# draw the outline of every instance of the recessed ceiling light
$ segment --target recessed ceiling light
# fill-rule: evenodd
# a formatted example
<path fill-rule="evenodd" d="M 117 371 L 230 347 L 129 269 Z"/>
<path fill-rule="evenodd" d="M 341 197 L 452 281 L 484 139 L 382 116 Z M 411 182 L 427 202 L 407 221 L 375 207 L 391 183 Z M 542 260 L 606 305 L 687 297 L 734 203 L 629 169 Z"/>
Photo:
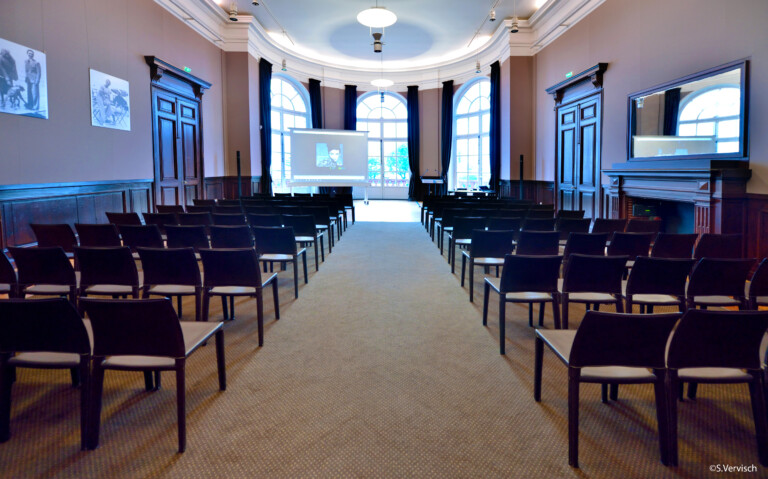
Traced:
<path fill-rule="evenodd" d="M 395 83 L 394 82 L 390 80 L 381 78 L 382 79 L 376 79 L 372 81 L 371 82 L 372 85 L 377 87 L 380 88 L 386 88 L 391 86 Z"/>
<path fill-rule="evenodd" d="M 357 18 L 358 22 L 371 28 L 384 28 L 393 25 L 397 20 L 397 16 L 392 12 L 383 7 L 372 7 L 358 13 Z"/>
<path fill-rule="evenodd" d="M 535 0 L 535 6 L 537 9 L 544 5 L 548 0 Z"/>

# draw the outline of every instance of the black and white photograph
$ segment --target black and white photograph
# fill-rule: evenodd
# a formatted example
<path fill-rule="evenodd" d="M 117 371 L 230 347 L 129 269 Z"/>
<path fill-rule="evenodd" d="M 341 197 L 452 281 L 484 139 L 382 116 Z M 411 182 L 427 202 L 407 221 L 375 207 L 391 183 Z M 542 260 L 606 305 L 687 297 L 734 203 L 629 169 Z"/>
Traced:
<path fill-rule="evenodd" d="M 131 127 L 130 120 L 130 109 L 129 82 L 90 68 L 91 121 L 94 126 L 130 131 Z"/>
<path fill-rule="evenodd" d="M 0 38 L 0 112 L 34 117 L 48 119 L 47 83 L 46 72 L 46 57 L 43 52 Z"/>

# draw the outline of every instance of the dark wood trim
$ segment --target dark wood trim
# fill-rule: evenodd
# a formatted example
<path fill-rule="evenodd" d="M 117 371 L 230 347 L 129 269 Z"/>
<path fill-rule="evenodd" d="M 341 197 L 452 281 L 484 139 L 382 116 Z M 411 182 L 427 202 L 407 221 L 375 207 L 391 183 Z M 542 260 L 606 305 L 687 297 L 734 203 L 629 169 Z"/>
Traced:
<path fill-rule="evenodd" d="M 603 75 L 607 68 L 609 63 L 599 63 L 561 82 L 546 89 L 546 92 L 553 95 L 557 107 L 561 104 L 566 90 L 578 84 L 588 80 L 592 83 L 595 89 L 602 89 L 603 83 Z"/>
<path fill-rule="evenodd" d="M 554 204 L 554 182 L 549 181 L 529 180 L 523 180 L 523 199 L 532 201 L 536 203 L 550 204 Z M 501 198 L 519 199 L 519 180 L 500 179 L 499 193 Z"/>
<path fill-rule="evenodd" d="M 35 243 L 34 235 L 29 227 L 29 223 L 106 223 L 105 211 L 126 212 L 150 212 L 153 204 L 152 179 L 126 180 L 59 183 L 15 185 L 0 185 L 0 244 L 3 250 L 9 246 L 23 246 Z"/>
<path fill-rule="evenodd" d="M 218 177 L 205 177 L 204 184 L 205 197 L 211 199 L 238 199 L 238 181 L 237 176 L 222 176 Z M 259 192 L 259 188 L 260 176 L 241 176 L 242 196 L 247 196 Z"/>
<path fill-rule="evenodd" d="M 746 196 L 746 219 L 747 253 L 748 257 L 761 258 L 768 257 L 768 194 L 760 194 L 748 193 Z"/>
<path fill-rule="evenodd" d="M 186 72 L 154 56 L 145 56 L 146 63 L 150 66 L 152 83 L 157 84 L 162 83 L 162 77 L 167 74 L 177 77 L 182 81 L 193 86 L 195 93 L 194 98 L 200 101 L 205 90 L 210 89 L 212 84 Z"/>

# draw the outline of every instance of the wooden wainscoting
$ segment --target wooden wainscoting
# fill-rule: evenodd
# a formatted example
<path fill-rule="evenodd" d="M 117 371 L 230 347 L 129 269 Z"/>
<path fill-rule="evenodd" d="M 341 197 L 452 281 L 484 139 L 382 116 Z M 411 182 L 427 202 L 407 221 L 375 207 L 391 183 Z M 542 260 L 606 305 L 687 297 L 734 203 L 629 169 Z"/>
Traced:
<path fill-rule="evenodd" d="M 768 256 L 768 194 L 757 194 L 747 193 L 747 218 L 746 225 L 747 247 L 747 253 L 749 257 L 763 258 Z"/>
<path fill-rule="evenodd" d="M 527 180 L 523 180 L 523 199 L 532 201 L 536 203 L 550 204 L 554 204 L 554 182 L 549 181 Z M 500 197 L 504 198 L 519 199 L 519 184 L 518 180 L 510 180 L 502 179 L 500 182 Z"/>
<path fill-rule="evenodd" d="M 236 176 L 223 176 L 219 177 L 204 177 L 205 194 L 205 198 L 210 199 L 234 199 L 238 198 L 238 189 L 237 187 L 238 181 Z M 259 183 L 261 177 L 247 176 L 241 176 L 242 191 L 242 195 L 247 196 L 259 192 Z"/>
<path fill-rule="evenodd" d="M 4 249 L 9 246 L 19 246 L 35 244 L 35 238 L 29 223 L 106 223 L 105 212 L 146 212 L 152 210 L 152 179 L 140 180 L 108 181 L 22 185 L 0 185 L 0 246 Z"/>

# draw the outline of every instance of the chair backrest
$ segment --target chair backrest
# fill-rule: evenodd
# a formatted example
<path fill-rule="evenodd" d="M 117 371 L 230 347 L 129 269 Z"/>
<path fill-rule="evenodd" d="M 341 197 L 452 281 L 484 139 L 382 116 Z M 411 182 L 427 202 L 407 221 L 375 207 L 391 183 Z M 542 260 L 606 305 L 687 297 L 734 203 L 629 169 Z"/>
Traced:
<path fill-rule="evenodd" d="M 533 209 L 533 208 L 527 211 L 526 218 L 537 219 L 555 219 L 553 214 L 555 214 L 553 209 Z"/>
<path fill-rule="evenodd" d="M 454 223 L 454 219 L 458 216 L 468 216 L 471 211 L 467 208 L 444 208 L 442 212 L 441 220 L 441 224 L 444 228 L 447 227 L 453 227 Z"/>
<path fill-rule="evenodd" d="M 492 216 L 487 218 L 486 227 L 490 230 L 500 230 L 513 231 L 517 233 L 520 229 L 523 219 L 524 218 L 519 217 Z"/>
<path fill-rule="evenodd" d="M 556 222 L 556 229 L 560 234 L 560 239 L 563 240 L 567 239 L 570 233 L 588 233 L 591 222 L 591 219 L 564 217 L 559 217 Z"/>
<path fill-rule="evenodd" d="M 102 299 L 82 298 L 80 305 L 91 322 L 93 333 L 93 355 L 97 357 L 129 355 L 154 356 L 177 358 L 185 357 L 184 339 L 178 317 L 169 298 L 152 299 Z"/>
<path fill-rule="evenodd" d="M 79 247 L 75 249 L 75 256 L 80 268 L 80 287 L 84 289 L 89 286 L 105 284 L 114 285 L 139 286 L 138 274 L 136 265 L 129 247 L 93 248 Z"/>
<path fill-rule="evenodd" d="M 596 292 L 612 294 L 620 294 L 622 290 L 622 279 L 628 256 L 604 256 L 572 254 L 565 266 L 562 291 L 566 293 L 577 292 Z"/>
<path fill-rule="evenodd" d="M 762 362 L 760 355 L 760 345 L 768 325 L 768 311 L 721 311 L 689 309 L 682 318 L 670 341 L 667 359 L 667 366 L 672 369 L 706 367 L 720 367 L 746 369 L 760 369 Z"/>
<path fill-rule="evenodd" d="M 164 233 L 165 229 L 165 225 L 177 225 L 178 221 L 177 217 L 175 213 L 144 213 L 143 217 L 146 225 L 157 225 L 161 232 Z"/>
<path fill-rule="evenodd" d="M 745 285 L 749 272 L 754 264 L 755 259 L 736 259 L 702 258 L 694 267 L 691 273 L 687 293 L 689 297 L 713 295 L 724 296 L 745 297 Z"/>
<path fill-rule="evenodd" d="M 306 215 L 291 215 L 285 214 L 281 216 L 285 225 L 293 228 L 295 236 L 300 237 L 316 237 L 316 225 L 315 218 L 312 214 Z"/>
<path fill-rule="evenodd" d="M 137 250 L 142 263 L 143 279 L 144 286 L 159 285 L 182 285 L 201 286 L 201 278 L 200 271 L 193 248 L 149 248 L 139 247 Z"/>
<path fill-rule="evenodd" d="M 241 200 L 239 199 L 218 199 L 220 200 L 216 200 L 216 206 L 219 207 L 219 206 L 226 207 L 240 207 L 241 205 Z"/>
<path fill-rule="evenodd" d="M 261 275 L 256 251 L 251 248 L 241 248 L 239 249 L 206 249 L 200 250 L 200 256 L 203 264 L 204 274 L 204 287 L 209 288 L 220 286 L 240 286 L 262 288 Z"/>
<path fill-rule="evenodd" d="M 749 296 L 755 297 L 768 296 L 768 258 L 764 258 L 761 262 L 751 278 L 749 292 Z"/>
<path fill-rule="evenodd" d="M 212 216 L 212 220 L 214 225 L 226 225 L 233 226 L 246 225 L 246 219 L 243 213 L 214 213 Z"/>
<path fill-rule="evenodd" d="M 17 275 L 14 269 L 7 256 L 0 250 L 0 284 L 6 284 L 10 285 L 12 291 L 18 283 Z"/>
<path fill-rule="evenodd" d="M 682 315 L 681 313 L 641 315 L 591 311 L 587 311 L 574 337 L 569 359 L 569 366 L 575 367 L 602 366 L 614 366 L 660 368 L 665 368 L 665 351 L 670 334 Z"/>
<path fill-rule="evenodd" d="M 626 287 L 626 295 L 645 294 L 657 294 L 679 296 L 685 296 L 687 278 L 695 262 L 693 259 L 670 258 L 656 258 L 644 256 L 637 256 L 630 272 Z"/>
<path fill-rule="evenodd" d="M 240 205 L 234 205 L 226 206 L 222 205 L 218 205 L 214 207 L 214 214 L 238 214 L 242 215 L 243 213 L 242 209 Z"/>
<path fill-rule="evenodd" d="M 180 225 L 190 226 L 193 225 L 201 225 L 208 226 L 214 223 L 211 214 L 207 212 L 189 212 L 187 213 L 182 213 L 177 215 L 178 223 Z"/>
<path fill-rule="evenodd" d="M 134 212 L 105 212 L 108 222 L 117 225 L 141 225 L 142 223 L 138 213 Z"/>
<path fill-rule="evenodd" d="M 332 210 L 327 206 L 306 206 L 303 208 L 305 214 L 312 215 L 317 226 L 318 225 L 330 226 L 330 216 L 332 211 L 336 211 L 335 206 Z"/>
<path fill-rule="evenodd" d="M 173 214 L 178 213 L 184 213 L 185 211 L 183 205 L 156 205 L 156 209 L 158 213 L 169 213 Z"/>
<path fill-rule="evenodd" d="M 186 205 L 186 213 L 213 213 L 214 205 Z"/>
<path fill-rule="evenodd" d="M 210 248 L 208 237 L 206 231 L 206 226 L 202 225 L 188 225 L 170 226 L 166 226 L 167 243 L 167 247 L 171 248 L 192 247 L 197 251 L 202 248 Z"/>
<path fill-rule="evenodd" d="M 615 232 L 607 249 L 607 254 L 612 256 L 621 255 L 626 255 L 632 258 L 640 256 L 648 256 L 651 243 L 655 234 L 653 233 L 633 233 Z"/>
<path fill-rule="evenodd" d="M 605 233 L 624 232 L 627 224 L 627 219 L 614 219 L 596 218 L 594 221 L 591 232 L 594 233 Z"/>
<path fill-rule="evenodd" d="M 698 237 L 698 234 L 684 234 L 658 233 L 651 251 L 650 256 L 660 258 L 682 258 L 687 259 L 692 257 L 693 247 Z"/>
<path fill-rule="evenodd" d="M 285 214 L 293 215 L 297 215 L 302 214 L 301 208 L 302 207 L 294 204 L 289 205 L 287 204 L 280 204 L 275 207 L 276 212 L 282 215 L 287 215 Z"/>
<path fill-rule="evenodd" d="M 556 220 L 554 217 L 550 218 L 538 218 L 530 216 L 530 211 L 529 214 L 526 218 L 521 227 L 521 231 L 555 231 L 555 226 Z"/>
<path fill-rule="evenodd" d="M 563 256 L 554 255 L 550 256 L 541 255 L 535 256 L 519 255 L 506 255 L 500 281 L 500 288 L 503 293 L 512 292 L 544 292 L 553 293 L 557 291 L 559 274 Z"/>
<path fill-rule="evenodd" d="M 113 247 L 122 245 L 116 226 L 110 223 L 102 224 L 88 224 L 76 223 L 75 226 L 78 234 L 80 246 L 87 247 Z"/>
<path fill-rule="evenodd" d="M 119 225 L 118 229 L 122 238 L 123 244 L 135 250 L 138 247 L 143 247 L 162 248 L 164 245 L 160 229 L 156 224 L 138 226 L 134 225 Z"/>
<path fill-rule="evenodd" d="M 80 316 L 72 303 L 64 298 L 26 300 L 20 299 L 0 300 L 0 353 L 25 352 L 38 351 L 90 355 L 91 349 L 88 333 Z"/>
<path fill-rule="evenodd" d="M 584 219 L 585 210 L 558 210 L 556 216 L 558 218 Z M 591 218 L 590 221 L 591 223 Z"/>
<path fill-rule="evenodd" d="M 281 227 L 283 224 L 281 215 L 277 214 L 260 214 L 248 213 L 247 216 L 248 223 L 252 226 L 262 226 Z"/>
<path fill-rule="evenodd" d="M 59 247 L 63 248 L 65 252 L 74 252 L 74 247 L 78 245 L 76 237 L 69 224 L 29 224 L 34 233 L 39 247 Z"/>
<path fill-rule="evenodd" d="M 735 259 L 742 258 L 742 234 L 702 234 L 694 250 L 694 259 L 709 258 L 730 258 Z"/>
<path fill-rule="evenodd" d="M 260 215 L 268 215 L 275 214 L 273 207 L 269 205 L 262 205 L 258 206 L 246 206 L 245 211 L 247 215 L 253 214 Z"/>
<path fill-rule="evenodd" d="M 485 229 L 486 217 L 464 216 L 458 216 L 454 218 L 454 227 L 453 236 L 454 240 L 459 239 L 467 239 L 471 238 L 472 232 L 478 229 Z"/>
<path fill-rule="evenodd" d="M 253 248 L 253 236 L 252 238 L 250 227 L 245 225 L 237 226 L 210 226 L 210 233 L 211 248 Z"/>
<path fill-rule="evenodd" d="M 499 210 L 499 214 L 500 216 L 525 218 L 528 213 L 529 209 L 526 205 L 526 207 L 505 207 Z"/>
<path fill-rule="evenodd" d="M 661 220 L 651 220 L 643 218 L 630 218 L 627 224 L 625 231 L 628 232 L 642 232 L 659 233 L 661 226 Z"/>
<path fill-rule="evenodd" d="M 603 256 L 605 253 L 605 247 L 609 233 L 585 233 L 570 233 L 564 248 L 564 259 L 567 261 L 572 254 L 578 254 L 598 256 Z"/>
<path fill-rule="evenodd" d="M 291 227 L 253 227 L 252 229 L 254 234 L 256 250 L 258 254 L 296 254 L 298 250 L 296 243 L 294 231 Z"/>
<path fill-rule="evenodd" d="M 557 255 L 559 251 L 559 233 L 552 231 L 520 231 L 516 250 L 516 254 L 521 255 Z"/>
<path fill-rule="evenodd" d="M 215 206 L 217 202 L 216 203 L 216 199 L 199 199 L 195 198 L 194 200 L 193 198 L 193 205 L 196 206 Z"/>
<path fill-rule="evenodd" d="M 76 278 L 74 269 L 62 247 L 47 247 L 27 248 L 9 247 L 8 249 L 14 259 L 18 272 L 18 281 L 20 285 L 44 284 L 76 286 Z"/>
<path fill-rule="evenodd" d="M 511 253 L 514 247 L 513 242 L 516 232 L 511 230 L 491 230 L 477 229 L 472 231 L 471 236 L 471 244 L 470 249 L 472 257 L 479 257 L 502 258 Z"/>
<path fill-rule="evenodd" d="M 554 215 L 554 204 L 531 204 L 530 207 L 531 210 L 542 210 L 553 211 L 553 217 Z"/>

